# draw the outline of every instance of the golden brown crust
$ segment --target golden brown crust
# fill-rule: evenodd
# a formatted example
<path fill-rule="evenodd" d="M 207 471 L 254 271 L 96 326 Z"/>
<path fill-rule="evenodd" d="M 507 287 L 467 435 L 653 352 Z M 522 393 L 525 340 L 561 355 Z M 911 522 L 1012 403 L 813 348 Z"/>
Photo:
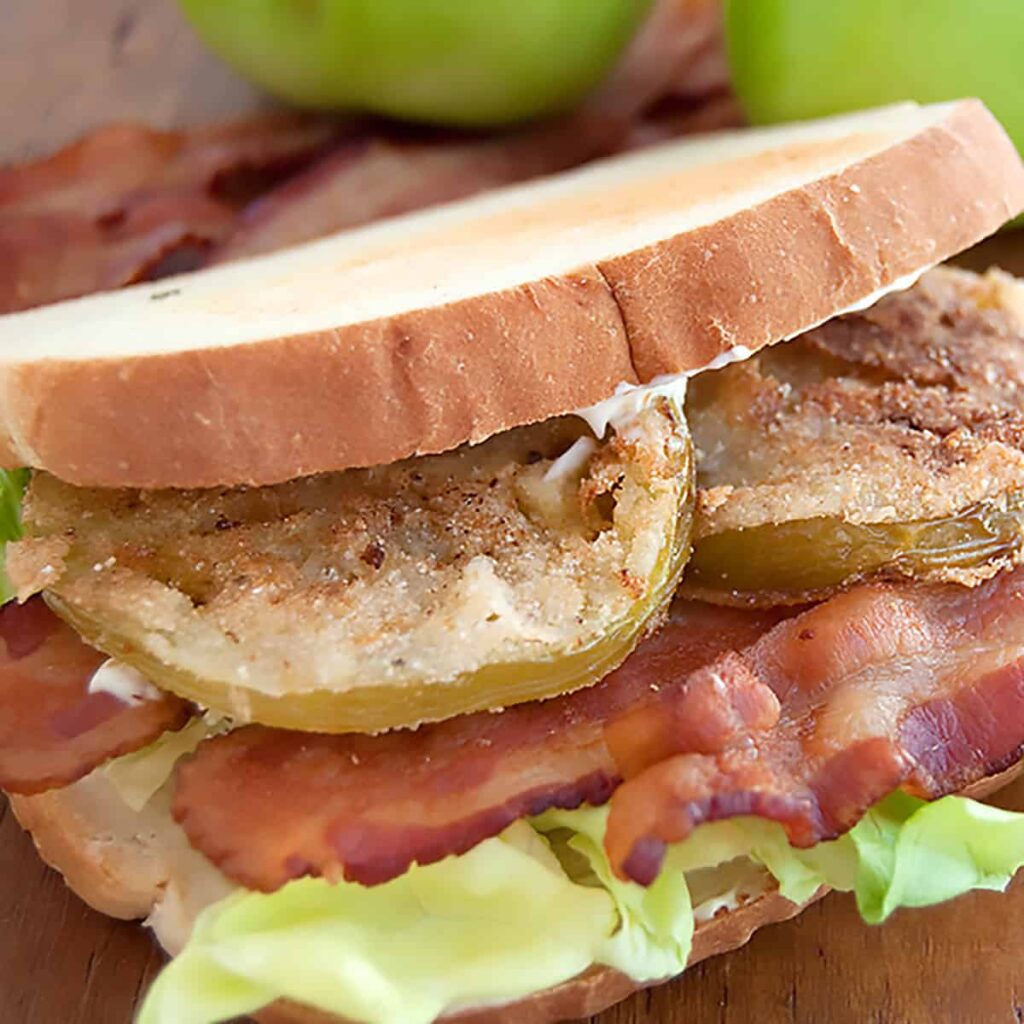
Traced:
<path fill-rule="evenodd" d="M 811 518 L 834 517 L 852 523 L 907 522 L 953 515 L 979 502 L 998 498 L 1024 486 L 1024 411 L 1019 400 L 1024 383 L 1024 326 L 1010 304 L 1018 292 L 1024 302 L 1024 283 L 997 272 L 986 277 L 942 266 L 926 274 L 912 289 L 883 299 L 867 311 L 836 319 L 785 344 L 696 380 L 688 393 L 687 415 L 697 447 L 706 454 L 698 466 L 699 504 L 698 537 Z"/>
<path fill-rule="evenodd" d="M 85 901 L 101 912 L 123 918 L 145 917 L 162 896 L 173 863 L 179 856 L 176 830 L 167 831 L 159 805 L 143 812 L 141 829 L 139 816 L 128 817 L 99 771 L 74 786 L 33 797 L 11 797 L 11 805 L 20 823 L 30 831 L 43 859 L 63 874 L 70 887 Z M 645 987 L 610 969 L 595 968 L 578 977 L 509 1005 L 455 1013 L 445 1018 L 463 1024 L 541 1024 L 590 1016 L 603 1010 Z M 689 965 L 739 947 L 760 927 L 788 919 L 828 892 L 822 888 L 803 906 L 791 903 L 772 890 L 739 908 L 697 925 Z M 281 1000 L 255 1015 L 260 1024 L 345 1024 L 337 1016 Z M 1023 762 L 967 788 L 963 795 L 980 799 L 1011 783 L 1024 767 Z M 174 951 L 183 941 L 179 933 L 161 927 L 160 920 L 152 922 L 163 945 Z M 209 891 L 210 879 L 195 886 L 204 895 Z"/>
<path fill-rule="evenodd" d="M 637 371 L 642 380 L 683 368 L 681 361 L 699 367 L 737 344 L 755 350 L 797 332 L 796 324 L 811 325 L 827 319 L 895 280 L 932 265 L 964 249 L 983 222 L 995 224 L 1024 200 L 1024 168 L 1005 145 L 998 122 L 978 115 L 985 109 L 973 101 L 957 105 L 945 121 L 881 153 L 701 229 L 600 264 L 623 313 Z"/>
<path fill-rule="evenodd" d="M 623 660 L 676 587 L 689 528 L 689 442 L 679 414 L 664 402 L 640 411 L 626 435 L 585 441 L 587 459 L 573 472 L 560 472 L 558 461 L 586 428 L 572 416 L 503 433 L 480 445 L 364 471 L 319 475 L 261 489 L 145 491 L 77 488 L 42 472 L 34 474 L 22 511 L 26 538 L 7 548 L 7 571 L 16 588 L 33 579 L 87 641 L 141 670 L 154 684 L 243 722 L 328 732 L 377 732 L 549 696 L 587 685 Z M 496 671 L 494 665 L 549 664 L 562 652 L 587 652 L 553 672 Z"/>
<path fill-rule="evenodd" d="M 1024 282 L 996 270 L 982 276 L 944 266 L 929 271 L 912 288 L 884 298 L 866 310 L 833 319 L 795 339 L 698 378 L 688 389 L 686 415 L 699 456 L 695 545 L 682 592 L 698 600 L 764 606 L 805 603 L 863 579 L 912 579 L 977 585 L 1021 560 L 1021 510 L 1024 485 L 1024 313 Z M 966 536 L 971 529 L 986 530 L 987 546 L 971 550 Z"/>
<path fill-rule="evenodd" d="M 701 227 L 685 227 L 661 242 L 522 285 L 325 330 L 245 344 L 130 357 L 43 359 L 0 366 L 0 463 L 36 465 L 74 483 L 103 486 L 191 486 L 275 482 L 324 470 L 389 462 L 410 454 L 437 451 L 595 402 L 619 383 L 698 368 L 737 344 L 753 349 L 796 333 L 988 235 L 1024 204 L 1024 169 L 1010 141 L 980 103 L 967 100 L 921 119 L 921 127 L 864 158 L 857 157 L 856 134 L 794 143 L 694 171 L 685 167 L 656 179 L 655 196 L 631 196 L 649 217 L 654 203 L 668 214 L 693 209 L 693 191 L 712 202 L 771 170 L 781 182 L 779 167 L 821 166 L 824 152 L 843 169 L 812 174 L 812 180 Z M 512 230 L 496 216 L 494 230 Z M 542 205 L 544 220 L 558 215 Z"/>
<path fill-rule="evenodd" d="M 92 907 L 112 917 L 128 920 L 143 918 L 148 915 L 159 890 L 166 881 L 158 857 L 154 856 L 155 831 L 143 829 L 135 842 L 136 815 L 120 803 L 113 791 L 103 784 L 101 773 L 97 772 L 87 782 L 29 797 L 11 795 L 7 798 L 18 821 L 30 834 L 42 859 L 61 872 L 70 888 Z"/>

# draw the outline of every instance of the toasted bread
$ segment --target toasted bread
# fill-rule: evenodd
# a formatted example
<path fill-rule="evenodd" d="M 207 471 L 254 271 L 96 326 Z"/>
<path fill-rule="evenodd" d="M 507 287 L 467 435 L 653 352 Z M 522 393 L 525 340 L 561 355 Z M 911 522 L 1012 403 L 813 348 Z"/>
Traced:
<path fill-rule="evenodd" d="M 808 124 L 690 139 L 607 160 L 553 178 L 383 222 L 260 258 L 0 318 L 0 465 L 31 465 L 79 485 L 177 487 L 274 483 L 315 472 L 386 463 L 411 455 L 439 451 L 600 401 L 620 384 L 698 370 L 735 349 L 755 350 L 865 303 L 991 232 L 1024 206 L 1024 165 L 1000 126 L 978 101 L 926 106 L 905 105 Z"/>

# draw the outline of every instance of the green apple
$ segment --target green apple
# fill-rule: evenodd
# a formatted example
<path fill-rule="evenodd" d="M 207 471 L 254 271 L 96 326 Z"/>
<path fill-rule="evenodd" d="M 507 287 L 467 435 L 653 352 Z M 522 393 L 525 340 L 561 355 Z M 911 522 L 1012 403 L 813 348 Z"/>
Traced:
<path fill-rule="evenodd" d="M 1024 153 L 1024 0 L 729 0 L 726 17 L 728 48 L 735 87 L 749 118 L 756 123 L 803 119 L 908 99 L 935 101 L 975 95 L 984 100 Z"/>
<path fill-rule="evenodd" d="M 650 0 L 180 0 L 185 13 L 202 38 L 238 71 L 285 100 L 307 107 L 352 109 L 422 121 L 470 126 L 507 123 L 568 108 L 597 84 L 630 38 L 650 4 Z"/>

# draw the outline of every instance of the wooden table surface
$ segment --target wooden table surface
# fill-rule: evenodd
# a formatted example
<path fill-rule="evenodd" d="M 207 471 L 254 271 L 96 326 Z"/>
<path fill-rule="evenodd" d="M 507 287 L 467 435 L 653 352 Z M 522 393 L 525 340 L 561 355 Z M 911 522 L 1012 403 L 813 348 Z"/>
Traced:
<path fill-rule="evenodd" d="M 1024 883 L 1005 894 L 975 894 L 941 908 L 899 914 L 886 926 L 872 929 L 860 922 L 850 897 L 833 895 L 794 921 L 764 929 L 739 952 L 703 963 L 674 984 L 637 996 L 599 1018 L 601 1024 L 633 1024 L 645 1020 L 670 1024 L 861 1024 L 1024 1023 Z M 164 127 L 258 108 L 265 101 L 201 51 L 179 19 L 172 0 L 3 0 L 4 20 L 0 32 L 1 162 L 45 151 L 108 119 L 137 116 Z M 161 966 L 161 957 L 139 926 L 108 920 L 82 905 L 38 859 L 4 803 L 0 802 L 0 1024 L 127 1024 L 145 987 Z M 979 266 L 994 260 L 1024 273 L 1024 243 L 1005 236 L 974 257 Z M 1024 809 L 1023 782 L 1002 796 L 1007 805 Z"/>

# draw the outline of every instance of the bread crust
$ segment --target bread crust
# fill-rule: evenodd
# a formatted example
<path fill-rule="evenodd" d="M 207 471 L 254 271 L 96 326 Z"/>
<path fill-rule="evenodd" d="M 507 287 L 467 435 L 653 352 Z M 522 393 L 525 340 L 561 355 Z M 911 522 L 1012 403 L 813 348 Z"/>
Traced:
<path fill-rule="evenodd" d="M 29 831 L 42 858 L 64 876 L 68 885 L 86 902 L 104 914 L 127 919 L 145 917 L 157 905 L 170 881 L 183 837 L 158 805 L 136 816 L 121 804 L 100 770 L 75 785 L 30 797 L 10 796 L 11 806 L 20 823 Z M 595 967 L 579 976 L 511 1004 L 457 1012 L 444 1017 L 459 1024 L 542 1024 L 594 1015 L 655 982 L 641 985 L 609 967 Z M 744 945 L 758 928 L 792 918 L 829 892 L 823 887 L 804 904 L 793 904 L 772 889 L 739 908 L 697 924 L 688 966 Z M 346 1024 L 338 1016 L 286 1001 L 279 1001 L 253 1015 L 260 1024 Z M 980 799 L 1011 783 L 1022 771 L 1022 762 L 966 788 L 963 795 Z M 180 948 L 184 937 L 151 920 L 161 945 L 173 953 Z"/>
<path fill-rule="evenodd" d="M 8 796 L 11 808 L 20 824 L 31 836 L 41 858 L 61 873 L 67 885 L 89 905 L 108 916 L 124 920 L 144 918 L 149 912 L 156 894 L 164 881 L 146 844 L 105 841 L 106 828 L 100 823 L 102 812 L 97 810 L 83 787 L 72 786 L 45 792 L 34 797 Z"/>
<path fill-rule="evenodd" d="M 853 158 L 850 139 L 805 140 L 724 164 L 725 192 L 764 169 L 821 159 L 823 148 L 841 167 L 704 226 L 685 228 L 662 241 L 524 284 L 335 328 L 256 342 L 132 357 L 51 358 L 0 364 L 0 464 L 41 467 L 74 484 L 102 486 L 180 487 L 273 483 L 319 471 L 386 463 L 414 454 L 436 452 L 593 403 L 611 393 L 617 384 L 699 369 L 739 344 L 753 350 L 799 332 L 965 248 L 997 228 L 1024 205 L 1024 167 L 1001 127 L 979 101 L 963 101 L 922 119 L 920 129 L 865 158 Z M 666 216 L 688 205 L 682 172 L 662 180 Z M 698 180 L 712 199 L 716 164 Z M 33 312 L 17 322 L 30 340 Z"/>

